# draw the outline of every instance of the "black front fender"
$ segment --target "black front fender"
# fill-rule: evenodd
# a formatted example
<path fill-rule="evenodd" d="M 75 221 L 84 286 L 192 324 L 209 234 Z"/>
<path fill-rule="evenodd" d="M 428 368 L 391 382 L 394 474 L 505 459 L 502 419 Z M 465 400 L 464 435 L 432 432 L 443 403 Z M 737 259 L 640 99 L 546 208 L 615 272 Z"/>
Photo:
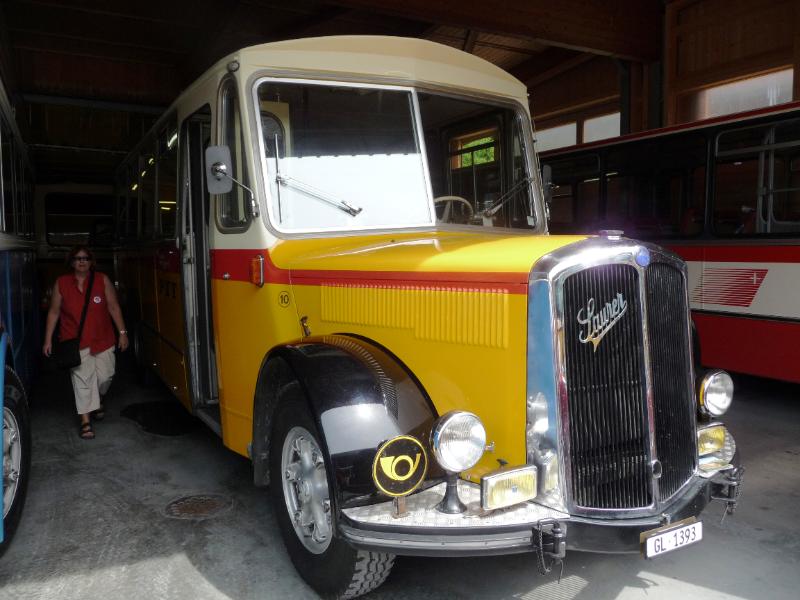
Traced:
<path fill-rule="evenodd" d="M 326 447 L 337 495 L 340 503 L 376 492 L 371 472 L 376 450 L 382 442 L 398 435 L 414 435 L 427 446 L 431 427 L 437 415 L 429 399 L 418 383 L 395 357 L 373 343 L 359 338 L 342 335 L 309 338 L 274 349 L 265 359 L 257 388 L 254 416 L 253 458 L 257 485 L 269 482 L 267 469 L 272 417 L 283 385 L 296 380 L 303 389 L 308 405 Z"/>

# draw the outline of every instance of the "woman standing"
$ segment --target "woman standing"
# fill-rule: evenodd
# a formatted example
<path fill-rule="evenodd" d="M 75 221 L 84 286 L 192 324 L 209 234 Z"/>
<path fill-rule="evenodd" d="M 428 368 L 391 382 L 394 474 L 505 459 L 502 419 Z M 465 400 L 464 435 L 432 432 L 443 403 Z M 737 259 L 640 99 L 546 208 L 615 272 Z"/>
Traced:
<path fill-rule="evenodd" d="M 81 364 L 70 371 L 77 411 L 80 418 L 79 437 L 92 440 L 95 436 L 90 416 L 94 412 L 95 419 L 100 420 L 105 416 L 102 398 L 110 386 L 115 368 L 114 348 L 116 339 L 111 323 L 112 319 L 119 333 L 118 347 L 122 351 L 127 349 L 129 341 L 114 286 L 105 274 L 94 271 L 94 258 L 87 246 L 75 246 L 67 256 L 73 272 L 58 278 L 53 288 L 50 307 L 47 317 L 43 354 L 50 357 L 52 350 L 52 338 L 56 324 L 60 319 L 60 339 L 77 338 L 83 309 L 86 302 L 86 288 L 92 280 L 85 320 L 79 343 Z M 94 272 L 93 281 L 90 275 Z"/>

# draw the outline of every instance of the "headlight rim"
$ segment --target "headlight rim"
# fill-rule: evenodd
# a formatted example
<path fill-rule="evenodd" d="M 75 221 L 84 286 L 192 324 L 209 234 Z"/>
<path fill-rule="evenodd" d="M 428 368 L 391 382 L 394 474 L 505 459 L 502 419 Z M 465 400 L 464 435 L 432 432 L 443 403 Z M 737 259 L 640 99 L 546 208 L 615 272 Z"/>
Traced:
<path fill-rule="evenodd" d="M 483 455 L 486 444 L 486 432 L 485 427 L 482 421 L 476 414 L 469 411 L 457 410 L 453 410 L 440 417 L 434 424 L 431 431 L 431 438 L 430 443 L 432 452 L 438 464 L 446 471 L 452 473 L 460 473 L 473 467 L 479 462 Z M 459 469 L 451 469 L 449 462 L 442 454 L 441 445 L 442 434 L 448 425 L 455 419 L 464 416 L 469 416 L 474 418 L 481 427 L 483 431 L 483 442 L 481 445 L 481 451 L 477 459 L 471 464 Z"/>
<path fill-rule="evenodd" d="M 699 400 L 698 404 L 701 412 L 707 417 L 716 418 L 723 416 L 729 410 L 733 400 L 734 383 L 732 378 L 728 372 L 720 369 L 715 369 L 705 373 L 702 378 L 699 388 Z M 731 391 L 727 404 L 721 411 L 716 406 L 714 411 L 710 409 L 706 398 L 708 390 L 715 377 L 721 376 L 727 377 L 730 383 Z"/>

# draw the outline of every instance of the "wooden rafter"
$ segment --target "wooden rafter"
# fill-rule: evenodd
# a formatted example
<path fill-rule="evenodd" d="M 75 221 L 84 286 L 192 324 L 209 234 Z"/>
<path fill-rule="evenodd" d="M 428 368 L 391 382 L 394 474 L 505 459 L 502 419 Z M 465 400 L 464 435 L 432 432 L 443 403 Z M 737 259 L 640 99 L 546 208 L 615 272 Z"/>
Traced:
<path fill-rule="evenodd" d="M 426 0 L 333 0 L 335 4 L 391 14 L 433 23 L 458 26 L 479 31 L 526 36 L 548 45 L 645 62 L 657 60 L 660 56 L 663 15 L 662 3 L 657 0 L 561 0 L 555 4 L 546 0 L 529 0 L 507 1 L 492 5 L 474 0 L 440 0 L 433 2 Z"/>

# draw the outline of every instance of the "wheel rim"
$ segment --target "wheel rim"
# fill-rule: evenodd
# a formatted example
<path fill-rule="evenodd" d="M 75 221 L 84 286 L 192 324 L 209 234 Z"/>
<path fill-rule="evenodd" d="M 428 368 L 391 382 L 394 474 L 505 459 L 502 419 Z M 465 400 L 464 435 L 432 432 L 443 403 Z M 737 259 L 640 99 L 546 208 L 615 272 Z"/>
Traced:
<path fill-rule="evenodd" d="M 323 553 L 330 544 L 332 536 L 331 505 L 327 476 L 322 453 L 316 440 L 312 434 L 302 427 L 293 427 L 284 440 L 282 452 L 281 467 L 284 499 L 289 516 L 297 536 L 306 549 L 315 554 Z"/>
<path fill-rule="evenodd" d="M 21 458 L 22 452 L 19 425 L 12 411 L 4 406 L 3 413 L 3 500 L 3 518 L 7 515 L 12 505 L 18 489 L 20 473 Z M 6 394 L 13 392 L 13 388 L 6 387 Z"/>

